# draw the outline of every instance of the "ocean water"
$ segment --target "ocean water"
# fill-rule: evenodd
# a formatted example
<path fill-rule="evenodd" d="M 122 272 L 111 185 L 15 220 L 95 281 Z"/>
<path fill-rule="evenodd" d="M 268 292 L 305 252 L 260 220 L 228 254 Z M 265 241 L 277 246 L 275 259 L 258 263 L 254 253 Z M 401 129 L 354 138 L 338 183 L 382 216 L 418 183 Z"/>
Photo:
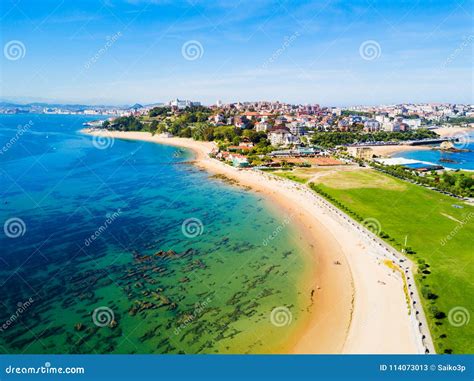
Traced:
<path fill-rule="evenodd" d="M 447 168 L 454 169 L 461 169 L 474 170 L 474 132 L 457 134 L 456 135 L 460 138 L 459 142 L 455 144 L 455 147 L 467 151 L 459 152 L 444 152 L 437 150 L 426 150 L 402 152 L 393 155 L 393 157 L 400 157 L 428 162 L 441 165 Z M 441 159 L 447 159 L 454 162 L 445 162 Z"/>
<path fill-rule="evenodd" d="M 98 117 L 23 114 L 0 116 L 0 303 L 0 353 L 265 353 L 282 351 L 295 336 L 305 321 L 309 296 L 302 285 L 307 271 L 304 249 L 297 234 L 285 216 L 259 195 L 216 178 L 190 164 L 191 153 L 176 148 L 149 143 L 118 140 L 99 140 L 79 133 L 83 122 Z"/>

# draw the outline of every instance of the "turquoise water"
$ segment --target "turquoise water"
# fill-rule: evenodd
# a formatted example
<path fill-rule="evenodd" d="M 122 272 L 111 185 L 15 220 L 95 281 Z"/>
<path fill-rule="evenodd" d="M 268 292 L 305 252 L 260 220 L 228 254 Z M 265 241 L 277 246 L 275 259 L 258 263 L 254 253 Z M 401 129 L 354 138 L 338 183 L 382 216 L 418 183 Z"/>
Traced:
<path fill-rule="evenodd" d="M 2 305 L 0 316 L 0 351 L 7 353 L 245 353 L 278 352 L 287 345 L 304 321 L 309 294 L 300 287 L 305 269 L 304 255 L 299 243 L 299 237 L 287 222 L 285 215 L 275 210 L 259 195 L 217 179 L 186 162 L 193 158 L 190 153 L 176 148 L 149 143 L 118 140 L 99 141 L 78 132 L 84 122 L 98 117 L 23 114 L 0 116 L 0 181 L 1 185 L 0 224 L 0 298 Z M 273 324 L 270 314 L 278 306 L 287 314 L 288 324 Z"/>
<path fill-rule="evenodd" d="M 447 168 L 456 169 L 465 169 L 474 170 L 474 132 L 469 134 L 465 134 L 459 135 L 461 138 L 459 143 L 455 144 L 456 148 L 466 149 L 466 152 L 442 152 L 438 150 L 426 150 L 402 152 L 393 155 L 393 157 L 400 157 L 429 162 L 441 165 Z M 439 161 L 442 159 L 454 160 L 454 162 L 447 162 Z"/>

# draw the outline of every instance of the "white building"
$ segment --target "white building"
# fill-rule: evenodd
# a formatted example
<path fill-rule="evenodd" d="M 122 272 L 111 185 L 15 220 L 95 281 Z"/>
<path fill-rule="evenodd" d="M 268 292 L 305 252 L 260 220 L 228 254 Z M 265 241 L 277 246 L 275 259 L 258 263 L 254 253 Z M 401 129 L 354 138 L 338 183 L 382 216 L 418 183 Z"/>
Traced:
<path fill-rule="evenodd" d="M 304 135 L 305 129 L 305 127 L 303 123 L 297 122 L 291 122 L 289 125 L 290 132 L 294 135 L 298 136 L 303 135 Z"/>
<path fill-rule="evenodd" d="M 184 109 L 188 107 L 196 106 L 200 106 L 202 104 L 199 102 L 195 102 L 188 100 L 180 100 L 177 98 L 173 100 L 172 99 L 169 103 L 169 106 L 173 107 L 177 107 L 179 109 Z"/>
<path fill-rule="evenodd" d="M 403 123 L 407 124 L 409 127 L 413 129 L 417 129 L 421 127 L 421 119 L 403 119 Z"/>
<path fill-rule="evenodd" d="M 375 120 L 382 124 L 382 125 L 390 122 L 390 118 L 387 115 L 381 114 L 375 116 Z"/>
<path fill-rule="evenodd" d="M 225 120 L 225 119 L 224 115 L 220 114 L 217 114 L 212 117 L 211 117 L 214 123 L 217 124 L 223 124 Z"/>
<path fill-rule="evenodd" d="M 391 132 L 399 132 L 400 130 L 400 126 L 398 122 L 390 122 L 388 123 L 384 123 L 383 128 L 384 131 Z"/>
<path fill-rule="evenodd" d="M 287 128 L 279 128 L 270 132 L 268 136 L 272 146 L 284 146 L 288 145 L 297 144 L 300 142 L 299 138 L 291 133 Z"/>
<path fill-rule="evenodd" d="M 364 129 L 366 132 L 370 132 L 379 131 L 381 126 L 379 121 L 373 119 L 369 119 L 364 122 Z"/>
<path fill-rule="evenodd" d="M 269 123 L 265 122 L 257 122 L 255 126 L 255 130 L 258 132 L 265 132 L 269 130 L 270 128 L 270 127 Z"/>
<path fill-rule="evenodd" d="M 87 109 L 82 112 L 86 115 L 96 115 L 100 113 L 96 110 L 92 109 Z"/>
<path fill-rule="evenodd" d="M 383 127 L 384 130 L 390 132 L 394 132 L 407 131 L 411 128 L 405 123 L 403 123 L 398 121 L 394 121 L 389 123 Z"/>

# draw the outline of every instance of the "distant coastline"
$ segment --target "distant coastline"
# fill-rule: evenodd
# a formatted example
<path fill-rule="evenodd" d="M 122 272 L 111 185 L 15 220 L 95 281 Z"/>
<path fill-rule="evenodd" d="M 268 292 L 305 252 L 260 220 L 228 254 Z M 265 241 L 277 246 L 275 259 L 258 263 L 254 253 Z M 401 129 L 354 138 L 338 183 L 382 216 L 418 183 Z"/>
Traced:
<path fill-rule="evenodd" d="M 444 127 L 434 130 L 442 137 L 449 137 L 458 136 L 461 140 L 458 147 L 466 151 L 441 151 L 439 147 L 425 146 L 411 146 L 406 149 L 402 149 L 387 153 L 390 157 L 414 160 L 431 163 L 435 165 L 441 165 L 448 170 L 474 171 L 473 141 L 474 128 L 450 127 Z M 446 158 L 450 161 L 445 161 Z"/>
<path fill-rule="evenodd" d="M 313 191 L 299 189 L 294 183 L 283 180 L 277 180 L 261 172 L 250 170 L 238 170 L 209 157 L 209 153 L 216 146 L 211 142 L 204 142 L 183 138 L 165 138 L 145 132 L 130 132 L 108 131 L 104 134 L 110 138 L 145 141 L 191 149 L 195 156 L 195 164 L 211 173 L 224 175 L 253 190 L 261 193 L 281 209 L 292 216 L 292 221 L 301 233 L 300 239 L 312 247 L 312 268 L 309 272 L 308 288 L 301 291 L 307 293 L 311 318 L 301 329 L 301 333 L 281 353 L 420 353 L 412 323 L 406 309 L 406 302 L 400 282 L 390 275 L 391 271 L 378 263 L 366 250 L 370 243 L 355 231 L 347 228 L 321 205 L 316 202 Z M 83 128 L 82 133 L 92 135 L 101 135 L 105 132 Z M 382 280 L 386 285 L 382 288 L 373 285 Z M 371 313 L 366 313 L 370 307 Z"/>
<path fill-rule="evenodd" d="M 398 145 L 374 146 L 369 146 L 373 151 L 375 155 L 385 157 L 391 157 L 395 155 L 400 156 L 398 155 L 404 152 L 423 151 L 433 149 L 432 146 L 415 145 L 417 146 L 404 145 L 400 144 Z M 470 133 L 474 132 L 474 128 L 462 127 L 442 127 L 434 130 L 440 137 L 449 137 L 454 136 L 457 134 Z"/>

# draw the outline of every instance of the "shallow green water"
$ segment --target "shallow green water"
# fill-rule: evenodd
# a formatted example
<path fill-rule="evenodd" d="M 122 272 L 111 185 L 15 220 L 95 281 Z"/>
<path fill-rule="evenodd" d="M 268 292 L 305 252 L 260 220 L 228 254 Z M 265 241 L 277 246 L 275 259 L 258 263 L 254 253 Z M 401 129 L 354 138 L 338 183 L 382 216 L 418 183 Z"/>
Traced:
<path fill-rule="evenodd" d="M 297 235 L 282 213 L 274 210 L 258 195 L 230 185 L 188 164 L 179 164 L 190 159 L 189 153 L 170 147 L 147 143 L 115 140 L 98 149 L 92 138 L 77 132 L 85 118 L 76 116 L 15 115 L 1 116 L 0 142 L 2 146 L 18 133 L 18 125 L 33 124 L 1 157 L 1 198 L 0 221 L 3 225 L 13 217 L 23 221 L 22 233 L 16 238 L 0 233 L 0 296 L 3 306 L 0 316 L 0 350 L 6 353 L 239 353 L 272 352 L 281 350 L 295 334 L 304 319 L 307 296 L 299 293 L 305 266 Z"/>

